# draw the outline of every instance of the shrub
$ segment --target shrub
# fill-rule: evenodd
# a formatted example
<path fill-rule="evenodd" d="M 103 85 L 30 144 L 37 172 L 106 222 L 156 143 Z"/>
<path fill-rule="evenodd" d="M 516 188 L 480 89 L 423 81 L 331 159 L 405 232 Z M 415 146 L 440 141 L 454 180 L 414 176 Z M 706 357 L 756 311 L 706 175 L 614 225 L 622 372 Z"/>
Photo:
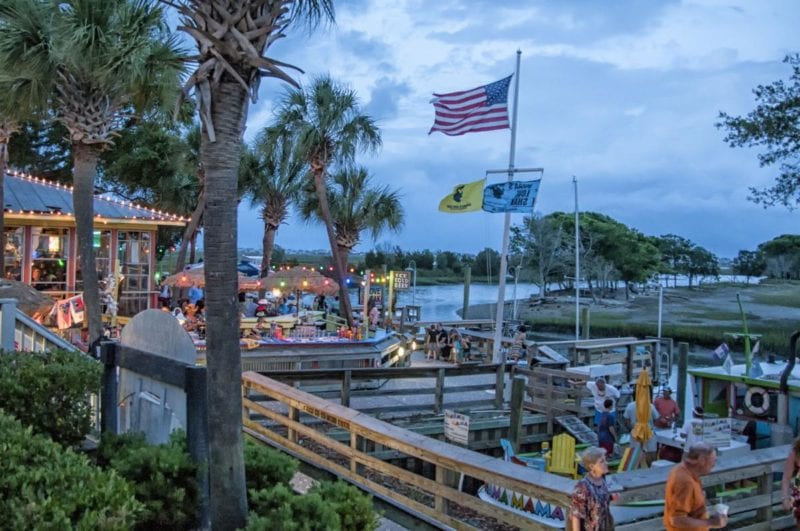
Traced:
<path fill-rule="evenodd" d="M 282 484 L 288 486 L 290 481 L 298 469 L 298 461 L 272 448 L 245 438 L 244 456 L 247 490 L 259 490 L 271 487 L 276 484 Z"/>
<path fill-rule="evenodd" d="M 294 493 L 285 485 L 279 484 L 269 488 L 249 491 L 249 498 L 250 514 L 246 530 L 253 531 L 338 531 L 342 529 L 339 517 L 333 505 L 328 503 L 315 493 L 300 495 Z"/>
<path fill-rule="evenodd" d="M 98 392 L 100 388 L 102 369 L 100 364 L 82 354 L 64 351 L 55 351 L 50 353 L 17 352 L 0 354 L 0 407 L 37 432 L 48 435 L 55 441 L 68 446 L 76 445 L 82 441 L 91 429 L 91 415 L 90 394 Z"/>
<path fill-rule="evenodd" d="M 185 434 L 178 432 L 171 437 L 170 443 L 159 445 L 149 445 L 142 434 L 127 434 L 123 435 L 103 434 L 98 453 L 98 463 L 113 470 L 133 485 L 135 497 L 144 507 L 137 523 L 136 529 L 193 529 L 198 527 L 200 495 L 197 480 L 197 467 L 192 461 L 186 449 Z"/>
<path fill-rule="evenodd" d="M 116 473 L 104 471 L 90 463 L 86 457 L 63 447 L 42 435 L 34 434 L 31 427 L 27 427 L 0 410 L 0 514 L 3 518 L 1 527 L 5 529 L 100 529 L 104 530 L 131 529 L 142 506 L 134 498 L 131 486 Z"/>
<path fill-rule="evenodd" d="M 379 523 L 378 515 L 373 509 L 371 496 L 364 494 L 357 488 L 342 481 L 323 482 L 311 489 L 309 495 L 318 494 L 327 503 L 331 505 L 338 515 L 341 523 L 341 530 L 346 531 L 371 531 L 377 528 Z"/>

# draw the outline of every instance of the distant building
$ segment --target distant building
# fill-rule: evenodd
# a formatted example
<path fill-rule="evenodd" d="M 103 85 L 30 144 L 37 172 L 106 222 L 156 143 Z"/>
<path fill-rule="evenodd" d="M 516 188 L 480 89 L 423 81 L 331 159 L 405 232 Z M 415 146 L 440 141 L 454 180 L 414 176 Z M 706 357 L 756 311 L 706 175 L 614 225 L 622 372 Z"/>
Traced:
<path fill-rule="evenodd" d="M 82 291 L 83 286 L 77 250 L 77 241 L 71 187 L 11 172 L 4 177 L 4 222 L 6 239 L 3 274 L 7 278 L 24 282 L 57 298 L 67 298 Z M 133 205 L 129 202 L 95 196 L 94 202 L 95 224 L 94 245 L 98 275 L 103 279 L 114 273 L 120 274 L 119 303 L 119 315 L 130 316 L 156 305 L 157 293 L 155 282 L 155 252 L 156 232 L 159 226 L 184 227 L 187 221 L 181 217 Z"/>

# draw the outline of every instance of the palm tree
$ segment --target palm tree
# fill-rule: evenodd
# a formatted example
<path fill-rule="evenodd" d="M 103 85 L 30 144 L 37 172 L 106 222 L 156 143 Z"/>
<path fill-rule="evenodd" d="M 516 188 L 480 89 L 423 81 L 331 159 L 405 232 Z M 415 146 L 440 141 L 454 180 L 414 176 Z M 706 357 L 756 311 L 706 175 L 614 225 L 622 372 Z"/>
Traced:
<path fill-rule="evenodd" d="M 362 167 L 357 168 L 346 168 L 336 172 L 328 178 L 327 195 L 335 228 L 337 247 L 343 262 L 347 263 L 348 256 L 360 241 L 362 232 L 369 230 L 374 241 L 383 230 L 398 231 L 404 223 L 404 213 L 398 192 L 390 190 L 388 186 L 375 186 L 366 169 Z M 322 220 L 317 195 L 307 194 L 301 204 L 301 215 L 307 220 L 314 218 Z"/>
<path fill-rule="evenodd" d="M 241 170 L 251 205 L 259 207 L 264 224 L 262 265 L 260 274 L 262 278 L 267 277 L 271 266 L 271 259 L 276 233 L 279 227 L 288 217 L 290 204 L 297 199 L 302 183 L 302 176 L 306 170 L 304 161 L 298 160 L 294 155 L 293 145 L 290 138 L 285 135 L 278 135 L 265 130 L 259 136 L 252 148 L 245 151 Z"/>
<path fill-rule="evenodd" d="M 54 111 L 56 120 L 67 128 L 72 145 L 74 161 L 73 205 L 80 258 L 84 284 L 84 295 L 91 343 L 101 338 L 102 328 L 97 275 L 87 273 L 96 270 L 93 242 L 93 213 L 94 184 L 99 152 L 113 143 L 114 135 L 139 107 L 153 102 L 168 103 L 178 82 L 181 69 L 177 41 L 167 34 L 162 11 L 146 0 L 68 0 L 57 2 L 46 0 L 3 0 L 0 4 L 0 84 L 9 90 L 9 98 L 20 103 L 18 107 Z"/>
<path fill-rule="evenodd" d="M 276 130 L 289 131 L 295 140 L 296 149 L 308 162 L 318 200 L 320 215 L 325 224 L 337 277 L 340 285 L 340 300 L 341 310 L 349 325 L 353 326 L 353 315 L 345 280 L 346 266 L 339 252 L 334 225 L 326 192 L 326 174 L 331 164 L 351 162 L 358 151 L 376 151 L 381 145 L 380 132 L 373 120 L 361 112 L 355 92 L 334 82 L 329 76 L 323 76 L 314 80 L 308 89 L 299 88 L 288 90 L 277 113 Z"/>
<path fill-rule="evenodd" d="M 185 93 L 194 90 L 202 125 L 201 155 L 205 178 L 205 271 L 206 279 L 208 399 L 209 404 L 210 498 L 211 526 L 217 529 L 231 529 L 245 527 L 247 506 L 242 447 L 241 407 L 241 373 L 237 297 L 237 179 L 240 162 L 242 137 L 247 116 L 248 99 L 256 100 L 262 77 L 274 77 L 295 84 L 282 68 L 290 66 L 264 56 L 269 46 L 284 35 L 289 24 L 295 21 L 304 21 L 312 25 L 323 19 L 333 19 L 333 1 L 327 0 L 162 0 L 177 8 L 181 21 L 180 29 L 196 41 L 198 49 L 196 58 L 198 65 L 184 87 Z"/>

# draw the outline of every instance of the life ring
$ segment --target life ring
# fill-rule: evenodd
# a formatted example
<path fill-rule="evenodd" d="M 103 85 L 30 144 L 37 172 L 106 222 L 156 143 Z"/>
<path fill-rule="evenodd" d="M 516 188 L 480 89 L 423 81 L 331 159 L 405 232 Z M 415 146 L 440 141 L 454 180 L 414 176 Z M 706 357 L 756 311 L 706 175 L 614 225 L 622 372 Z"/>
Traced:
<path fill-rule="evenodd" d="M 763 415 L 769 410 L 770 402 L 770 398 L 768 392 L 764 388 L 757 386 L 752 386 L 747 390 L 744 401 L 745 405 L 750 412 L 757 415 Z"/>

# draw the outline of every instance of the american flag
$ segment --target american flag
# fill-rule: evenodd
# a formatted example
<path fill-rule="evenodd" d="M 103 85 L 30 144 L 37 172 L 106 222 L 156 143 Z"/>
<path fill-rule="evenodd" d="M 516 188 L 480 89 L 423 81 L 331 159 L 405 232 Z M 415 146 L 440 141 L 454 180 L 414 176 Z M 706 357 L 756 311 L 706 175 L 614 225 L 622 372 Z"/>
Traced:
<path fill-rule="evenodd" d="M 434 93 L 434 97 L 431 101 L 435 109 L 435 122 L 428 134 L 438 131 L 450 136 L 456 136 L 471 132 L 487 131 L 510 128 L 508 113 L 508 92 L 512 75 L 502 80 L 483 86 L 469 90 L 443 94 Z"/>

